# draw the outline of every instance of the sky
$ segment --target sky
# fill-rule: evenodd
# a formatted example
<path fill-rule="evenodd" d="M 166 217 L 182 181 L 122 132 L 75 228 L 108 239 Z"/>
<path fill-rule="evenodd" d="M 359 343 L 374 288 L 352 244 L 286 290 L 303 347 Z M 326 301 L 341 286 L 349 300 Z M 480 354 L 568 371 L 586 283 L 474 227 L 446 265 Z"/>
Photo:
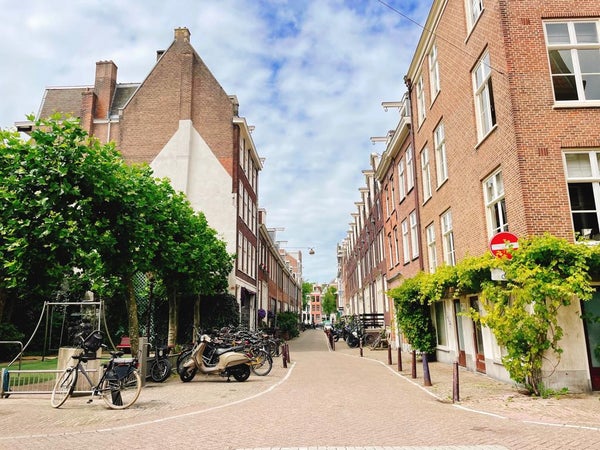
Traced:
<path fill-rule="evenodd" d="M 371 153 L 384 153 L 385 143 L 372 143 L 369 138 L 385 136 L 388 130 L 395 129 L 399 118 L 397 109 L 383 110 L 381 102 L 399 101 L 407 90 L 403 81 L 433 0 L 52 0 L 0 0 L 3 22 L 0 33 L 0 128 L 9 128 L 30 113 L 37 114 L 46 87 L 93 85 L 96 61 L 111 60 L 118 66 L 118 83 L 142 82 L 155 64 L 157 50 L 166 49 L 173 40 L 175 27 L 189 28 L 193 47 L 228 94 L 238 96 L 240 113 L 254 129 L 253 139 L 260 157 L 266 159 L 259 175 L 259 206 L 267 210 L 266 226 L 278 229 L 276 238 L 284 249 L 303 252 L 303 279 L 320 283 L 334 281 L 337 271 L 336 246 L 345 239 L 365 180 L 362 170 L 369 169 Z"/>

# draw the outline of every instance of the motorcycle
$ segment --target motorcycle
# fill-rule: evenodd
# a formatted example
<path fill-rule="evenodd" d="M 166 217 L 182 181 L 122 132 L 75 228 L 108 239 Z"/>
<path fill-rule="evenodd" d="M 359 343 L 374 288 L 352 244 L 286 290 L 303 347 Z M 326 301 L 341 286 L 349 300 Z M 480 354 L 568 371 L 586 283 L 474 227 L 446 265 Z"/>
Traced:
<path fill-rule="evenodd" d="M 214 352 L 206 352 L 207 347 L 210 346 L 211 338 L 207 335 L 203 335 L 193 349 L 185 355 L 183 355 L 178 366 L 178 371 L 180 378 L 183 382 L 188 382 L 192 380 L 198 371 L 204 374 L 216 374 L 226 378 L 229 382 L 232 375 L 236 381 L 241 382 L 245 381 L 249 378 L 251 371 L 250 365 L 252 360 L 245 354 L 225 348 L 221 349 L 214 349 Z"/>

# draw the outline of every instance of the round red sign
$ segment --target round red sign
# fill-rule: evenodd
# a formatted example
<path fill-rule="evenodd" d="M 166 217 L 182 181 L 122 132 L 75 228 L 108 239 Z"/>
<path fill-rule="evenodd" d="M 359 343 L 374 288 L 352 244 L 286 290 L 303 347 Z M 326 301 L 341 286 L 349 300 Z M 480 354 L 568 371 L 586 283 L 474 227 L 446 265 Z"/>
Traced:
<path fill-rule="evenodd" d="M 512 258 L 512 254 L 507 250 L 510 249 L 513 251 L 518 248 L 518 240 L 517 236 L 511 233 L 507 232 L 500 232 L 493 236 L 490 242 L 490 249 L 493 255 L 497 257 L 505 257 L 509 259 Z"/>

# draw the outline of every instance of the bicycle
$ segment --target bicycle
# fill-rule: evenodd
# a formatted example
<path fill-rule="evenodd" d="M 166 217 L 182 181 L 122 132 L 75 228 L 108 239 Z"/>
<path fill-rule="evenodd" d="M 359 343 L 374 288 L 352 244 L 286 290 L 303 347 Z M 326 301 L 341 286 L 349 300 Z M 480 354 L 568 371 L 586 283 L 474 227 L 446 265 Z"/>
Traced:
<path fill-rule="evenodd" d="M 83 364 L 90 360 L 96 359 L 96 351 L 102 346 L 103 336 L 101 330 L 96 330 L 84 339 L 80 334 L 81 343 L 78 347 L 82 349 L 82 353 L 71 356 L 77 363 L 73 366 L 67 367 L 58 378 L 54 386 L 51 396 L 51 405 L 55 408 L 61 407 L 73 393 L 78 380 L 78 374 L 81 373 L 88 382 L 91 392 L 91 397 L 86 403 L 91 403 L 96 396 L 100 396 L 110 409 L 124 409 L 133 405 L 138 398 L 142 387 L 142 380 L 137 370 L 138 358 L 122 358 L 123 351 L 110 352 L 111 357 L 107 364 L 103 365 L 104 370 L 97 384 L 95 386 Z"/>
<path fill-rule="evenodd" d="M 169 378 L 171 374 L 172 368 L 172 364 L 169 359 L 170 347 L 166 346 L 156 346 L 154 352 L 154 357 L 148 361 L 151 361 L 149 370 L 151 379 L 155 382 L 163 382 Z"/>

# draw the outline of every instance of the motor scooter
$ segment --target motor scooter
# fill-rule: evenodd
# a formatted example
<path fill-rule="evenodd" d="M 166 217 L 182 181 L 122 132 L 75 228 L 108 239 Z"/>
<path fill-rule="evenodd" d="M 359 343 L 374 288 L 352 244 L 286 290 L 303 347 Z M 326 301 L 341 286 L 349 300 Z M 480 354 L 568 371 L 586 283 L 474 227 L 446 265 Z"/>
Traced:
<path fill-rule="evenodd" d="M 180 378 L 183 382 L 188 382 L 192 380 L 198 371 L 204 374 L 216 374 L 223 377 L 226 377 L 229 382 L 232 375 L 237 381 L 245 381 L 249 378 L 251 370 L 250 366 L 251 360 L 246 354 L 225 349 L 218 355 L 218 358 L 211 357 L 207 358 L 205 354 L 206 347 L 210 344 L 211 338 L 207 335 L 202 335 L 199 341 L 189 353 L 187 356 L 184 355 L 178 367 L 178 371 Z"/>

